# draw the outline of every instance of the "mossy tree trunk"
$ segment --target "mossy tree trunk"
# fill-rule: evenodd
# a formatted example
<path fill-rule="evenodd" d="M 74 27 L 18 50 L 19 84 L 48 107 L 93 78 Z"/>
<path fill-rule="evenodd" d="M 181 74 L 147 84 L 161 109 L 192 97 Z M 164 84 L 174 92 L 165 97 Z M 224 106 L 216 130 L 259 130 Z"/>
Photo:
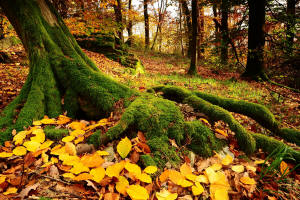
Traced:
<path fill-rule="evenodd" d="M 0 116 L 1 143 L 11 138 L 12 129 L 20 130 L 31 125 L 33 120 L 40 119 L 45 115 L 54 118 L 66 110 L 71 117 L 82 116 L 98 119 L 102 117 L 107 117 L 114 109 L 115 102 L 123 102 L 126 109 L 119 122 L 104 135 L 96 134 L 92 135 L 91 142 L 99 145 L 118 138 L 123 134 L 135 133 L 139 130 L 144 132 L 152 152 L 153 158 L 146 155 L 141 157 L 146 165 L 155 163 L 162 167 L 168 161 L 175 164 L 180 161 L 178 154 L 169 143 L 169 138 L 176 140 L 177 144 L 186 146 L 198 154 L 205 157 L 213 155 L 214 151 L 220 150 L 225 142 L 217 139 L 212 131 L 198 121 L 186 122 L 180 110 L 174 101 L 185 103 L 204 113 L 215 121 L 222 120 L 229 125 L 230 129 L 234 131 L 239 145 L 242 150 L 249 154 L 253 153 L 257 146 L 269 152 L 276 146 L 286 144 L 262 135 L 248 132 L 236 121 L 226 109 L 253 117 L 258 116 L 242 108 L 249 106 L 250 111 L 257 109 L 255 105 L 242 106 L 234 100 L 225 100 L 217 97 L 213 98 L 201 93 L 195 93 L 184 89 L 172 87 L 158 87 L 154 90 L 164 92 L 162 97 L 149 93 L 138 93 L 102 74 L 89 58 L 84 54 L 67 28 L 48 0 L 1 0 L 0 4 L 22 41 L 30 61 L 30 71 L 27 79 L 19 95 L 8 105 Z M 277 130 L 278 135 L 286 134 L 284 138 L 299 145 L 299 131 L 279 129 L 277 122 L 272 122 L 273 117 L 268 115 L 271 121 L 266 125 L 265 119 L 259 119 L 263 125 L 272 130 Z M 299 160 L 300 156 L 298 152 L 288 147 L 288 152 L 295 158 Z"/>

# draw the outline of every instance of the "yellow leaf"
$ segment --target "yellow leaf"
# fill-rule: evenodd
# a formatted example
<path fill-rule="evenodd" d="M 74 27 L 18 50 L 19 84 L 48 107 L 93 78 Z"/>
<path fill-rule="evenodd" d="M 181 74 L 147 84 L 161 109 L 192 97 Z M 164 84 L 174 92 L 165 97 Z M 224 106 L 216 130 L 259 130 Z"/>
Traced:
<path fill-rule="evenodd" d="M 15 187 L 10 187 L 6 190 L 7 191 L 2 194 L 6 195 L 18 193 L 17 192 L 18 189 Z"/>
<path fill-rule="evenodd" d="M 192 192 L 194 196 L 201 195 L 199 194 L 203 193 L 204 189 L 202 185 L 198 182 L 196 182 L 194 187 L 193 185 L 192 188 Z"/>
<path fill-rule="evenodd" d="M 169 179 L 174 183 L 178 185 L 180 185 L 177 183 L 181 180 L 184 180 L 185 178 L 181 173 L 175 170 L 169 170 Z"/>
<path fill-rule="evenodd" d="M 193 183 L 189 181 L 184 179 L 180 179 L 176 184 L 181 186 L 184 187 L 190 187 L 194 184 Z"/>
<path fill-rule="evenodd" d="M 85 134 L 85 131 L 83 130 L 77 129 L 73 131 L 69 134 L 72 136 L 77 137 Z"/>
<path fill-rule="evenodd" d="M 33 141 L 25 141 L 23 145 L 25 146 L 28 151 L 35 152 L 38 150 L 41 144 L 39 142 Z"/>
<path fill-rule="evenodd" d="M 76 155 L 76 148 L 74 144 L 70 142 L 66 142 L 65 147 L 66 154 L 67 152 L 68 154 L 73 156 Z"/>
<path fill-rule="evenodd" d="M 76 163 L 72 166 L 74 167 L 69 171 L 74 174 L 79 174 L 83 172 L 89 172 L 89 168 L 87 167 L 83 164 L 79 162 L 80 163 Z"/>
<path fill-rule="evenodd" d="M 49 147 L 53 144 L 53 141 L 49 140 L 46 141 L 42 144 L 41 145 L 39 148 L 41 149 L 45 149 Z"/>
<path fill-rule="evenodd" d="M 215 129 L 216 132 L 226 137 L 228 137 L 228 134 L 224 131 L 220 129 Z"/>
<path fill-rule="evenodd" d="M 50 157 L 52 158 L 50 159 L 53 164 L 58 163 L 58 159 L 54 157 Z"/>
<path fill-rule="evenodd" d="M 68 154 L 64 153 L 65 154 L 60 154 L 59 156 L 59 160 L 63 161 L 63 163 L 61 164 L 66 165 L 73 166 L 79 162 L 80 162 L 80 158 L 77 156 L 72 156 Z"/>
<path fill-rule="evenodd" d="M 221 162 L 222 162 L 223 165 L 228 165 L 232 163 L 233 161 L 233 159 L 228 153 L 225 158 L 223 158 Z"/>
<path fill-rule="evenodd" d="M 49 156 L 43 152 L 41 156 L 43 161 L 43 163 L 45 163 L 49 162 Z"/>
<path fill-rule="evenodd" d="M 39 126 L 43 124 L 42 123 L 39 119 L 39 121 L 33 121 L 33 123 L 31 123 L 35 126 Z"/>
<path fill-rule="evenodd" d="M 50 153 L 54 155 L 57 155 L 66 154 L 65 147 L 66 146 L 61 147 L 61 145 L 58 145 L 56 146 L 52 149 Z"/>
<path fill-rule="evenodd" d="M 13 154 L 18 156 L 22 156 L 26 154 L 27 151 L 25 147 L 21 146 L 16 147 L 13 151 Z"/>
<path fill-rule="evenodd" d="M 104 163 L 104 160 L 96 153 L 92 154 L 89 154 L 85 155 L 82 157 L 81 158 L 81 162 L 86 166 L 90 168 L 94 168 L 99 167 Z"/>
<path fill-rule="evenodd" d="M 57 124 L 61 125 L 64 124 L 65 124 L 71 121 L 72 120 L 68 117 L 63 115 L 59 115 L 57 122 Z"/>
<path fill-rule="evenodd" d="M 26 137 L 28 132 L 26 131 L 21 131 L 15 135 L 13 139 L 14 142 L 15 140 L 15 145 L 19 145 L 23 143 L 23 141 Z"/>
<path fill-rule="evenodd" d="M 226 188 L 220 188 L 216 190 L 214 194 L 215 200 L 229 200 L 228 191 Z"/>
<path fill-rule="evenodd" d="M 230 168 L 235 172 L 239 173 L 244 172 L 244 166 L 242 165 L 235 165 Z"/>
<path fill-rule="evenodd" d="M 123 170 L 125 165 L 124 162 L 119 162 L 121 163 L 117 163 L 110 166 L 106 169 L 106 175 L 110 177 L 119 177 L 119 173 Z"/>
<path fill-rule="evenodd" d="M 138 165 L 127 162 L 126 161 L 125 168 L 126 170 L 131 173 L 135 175 L 136 176 L 137 176 L 141 174 L 141 169 Z"/>
<path fill-rule="evenodd" d="M 43 143 L 45 140 L 45 134 L 42 129 L 37 129 L 35 130 L 31 133 L 35 135 L 35 136 L 30 138 L 32 142 L 33 141 L 40 143 Z"/>
<path fill-rule="evenodd" d="M 180 171 L 183 176 L 189 175 L 187 174 L 192 174 L 192 168 L 188 165 L 185 163 L 182 165 L 181 164 Z"/>
<path fill-rule="evenodd" d="M 282 161 L 280 164 L 280 171 L 282 175 L 283 176 L 289 173 L 289 168 L 286 162 Z"/>
<path fill-rule="evenodd" d="M 5 158 L 13 156 L 13 153 L 3 152 L 0 153 L 0 158 Z"/>
<path fill-rule="evenodd" d="M 193 174 L 190 174 L 186 175 L 186 177 L 188 180 L 195 181 L 197 177 L 197 176 Z"/>
<path fill-rule="evenodd" d="M 178 195 L 177 193 L 170 193 L 168 190 L 164 189 L 162 191 L 158 192 L 156 192 L 156 196 L 157 200 L 173 200 L 177 199 Z"/>
<path fill-rule="evenodd" d="M 99 167 L 94 169 L 93 168 L 90 172 L 90 174 L 91 174 L 93 178 L 91 179 L 98 183 L 100 183 L 100 181 L 104 178 L 105 174 L 105 171 L 103 167 Z"/>
<path fill-rule="evenodd" d="M 56 121 L 53 119 L 49 119 L 45 118 L 39 121 L 43 124 L 56 124 Z"/>
<path fill-rule="evenodd" d="M 6 176 L 1 175 L 0 178 L 0 183 L 1 185 L 4 181 L 5 183 L 6 177 Z"/>
<path fill-rule="evenodd" d="M 97 150 L 99 151 L 95 151 L 99 154 L 98 155 L 102 156 L 106 156 L 110 154 L 109 153 L 105 151 L 103 151 Z"/>
<path fill-rule="evenodd" d="M 216 163 L 212 165 L 211 168 L 215 171 L 217 171 L 221 169 L 222 168 L 222 164 L 218 163 Z"/>
<path fill-rule="evenodd" d="M 261 164 L 265 163 L 265 160 L 255 160 L 254 163 L 258 165 L 259 164 Z"/>
<path fill-rule="evenodd" d="M 144 173 L 140 174 L 139 174 L 135 177 L 137 178 L 141 181 L 147 183 L 152 183 L 152 179 L 148 174 Z"/>
<path fill-rule="evenodd" d="M 87 173 L 84 173 L 80 174 L 72 179 L 74 180 L 75 181 L 89 180 L 93 179 L 93 176 L 91 174 Z"/>
<path fill-rule="evenodd" d="M 131 199 L 141 200 L 145 200 L 149 199 L 149 195 L 146 189 L 143 187 L 139 185 L 130 185 L 126 190 L 127 194 L 131 197 Z"/>
<path fill-rule="evenodd" d="M 159 177 L 159 179 L 162 183 L 166 181 L 169 177 L 170 171 L 168 170 L 164 171 Z"/>
<path fill-rule="evenodd" d="M 76 138 L 73 136 L 67 136 L 61 139 L 63 140 L 61 141 L 66 142 L 70 142 L 74 140 Z"/>
<path fill-rule="evenodd" d="M 80 142 L 84 141 L 84 136 L 81 136 L 77 138 L 74 142 L 76 144 L 80 143 Z"/>
<path fill-rule="evenodd" d="M 203 183 L 208 184 L 209 182 L 207 177 L 203 175 L 200 175 L 196 177 L 195 181 L 200 182 L 198 183 Z"/>
<path fill-rule="evenodd" d="M 240 181 L 245 184 L 252 185 L 256 184 L 256 181 L 252 178 L 245 176 L 246 177 L 242 177 L 241 176 Z"/>
<path fill-rule="evenodd" d="M 118 178 L 118 182 L 116 184 L 116 190 L 120 193 L 124 195 L 126 195 L 126 193 L 127 195 L 126 190 L 129 185 L 129 183 L 127 179 L 123 176 L 119 176 Z"/>
<path fill-rule="evenodd" d="M 200 118 L 201 121 L 208 125 L 209 125 L 209 122 L 204 118 Z"/>
<path fill-rule="evenodd" d="M 73 123 L 69 124 L 69 127 L 73 129 L 73 130 L 80 129 L 78 130 L 83 130 L 86 126 L 86 125 L 80 122 L 71 122 Z"/>
<path fill-rule="evenodd" d="M 75 178 L 75 175 L 71 173 L 64 173 L 63 176 L 64 178 L 68 178 L 73 179 Z"/>
<path fill-rule="evenodd" d="M 126 137 L 125 138 L 121 140 L 117 146 L 117 151 L 119 154 L 123 159 L 126 158 L 130 151 L 131 151 L 132 145 L 131 141 Z"/>
<path fill-rule="evenodd" d="M 248 165 L 246 167 L 247 170 L 251 171 L 256 172 L 256 167 Z"/>

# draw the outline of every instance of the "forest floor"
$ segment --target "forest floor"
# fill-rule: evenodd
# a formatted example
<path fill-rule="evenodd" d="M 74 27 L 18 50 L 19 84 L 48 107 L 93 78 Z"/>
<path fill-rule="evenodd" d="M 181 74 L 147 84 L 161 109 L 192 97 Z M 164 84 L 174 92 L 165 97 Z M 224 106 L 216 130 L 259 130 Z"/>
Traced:
<path fill-rule="evenodd" d="M 251 157 L 246 156 L 238 150 L 227 127 L 222 123 L 216 123 L 213 128 L 205 119 L 199 119 L 215 131 L 217 137 L 224 139 L 228 142 L 228 147 L 211 158 L 205 159 L 186 151 L 184 147 L 178 147 L 174 141 L 170 141 L 172 145 L 176 147 L 182 158 L 182 165 L 178 166 L 167 165 L 165 169 L 160 170 L 146 180 L 130 172 L 129 162 L 138 164 L 140 154 L 149 153 L 141 132 L 137 138 L 130 139 L 133 146 L 125 146 L 130 153 L 120 173 L 129 183 L 144 186 L 150 195 L 148 199 L 174 199 L 170 193 L 176 194 L 180 200 L 201 199 L 226 199 L 228 194 L 231 199 L 298 199 L 300 195 L 300 178 L 299 169 L 293 170 L 296 166 L 291 163 L 275 163 L 272 159 L 268 160 L 267 155 L 260 151 Z M 268 107 L 279 121 L 286 127 L 300 129 L 300 111 L 299 107 L 300 95 L 289 90 L 265 83 L 249 82 L 240 79 L 238 73 L 226 72 L 206 67 L 199 67 L 197 77 L 190 77 L 185 75 L 189 65 L 187 59 L 174 56 L 148 52 L 134 51 L 145 66 L 146 73 L 133 75 L 124 67 L 100 54 L 84 50 L 87 55 L 96 63 L 100 70 L 131 88 L 143 91 L 152 86 L 165 84 L 180 86 L 221 96 L 234 98 L 262 104 Z M 120 185 L 116 186 L 118 179 L 109 177 L 108 168 L 118 163 L 123 163 L 120 152 L 115 150 L 120 141 L 115 141 L 100 149 L 110 153 L 107 159 L 105 152 L 96 153 L 92 150 L 88 156 L 101 155 L 101 166 L 106 169 L 106 174 L 98 182 L 88 173 L 75 172 L 71 175 L 72 168 L 61 161 L 59 153 L 51 153 L 61 147 L 48 147 L 44 150 L 37 153 L 19 153 L 19 156 L 4 155 L 4 152 L 12 152 L 14 147 L 14 141 L 5 144 L 0 153 L 0 180 L 0 199 L 39 199 L 43 196 L 53 199 L 125 199 L 129 196 L 133 199 L 147 199 L 144 194 L 121 190 Z M 23 48 L 19 45 L 6 50 L 14 62 L 7 64 L 0 64 L 0 112 L 19 93 L 28 73 L 28 62 Z M 101 120 L 97 122 L 62 118 L 37 122 L 27 130 L 27 138 L 32 135 L 32 131 L 39 128 L 43 129 L 50 125 L 70 130 L 80 130 L 89 135 L 97 129 L 105 131 L 115 123 L 118 117 L 112 116 L 110 118 Z M 236 119 L 250 131 L 262 133 L 267 133 L 267 131 L 249 118 L 238 114 L 233 114 Z M 76 137 L 78 143 L 69 141 L 70 137 L 61 141 L 56 141 L 56 145 L 73 144 L 70 148 L 76 147 L 80 144 L 84 145 L 85 137 Z M 179 105 L 188 120 L 198 119 L 193 110 L 183 105 Z M 183 176 L 187 178 L 185 183 L 176 183 L 176 179 Z M 196 184 L 195 178 L 201 179 L 201 185 Z M 77 129 L 73 127 L 77 122 L 81 127 Z M 215 182 L 211 179 L 220 179 Z M 60 160 L 55 159 L 55 154 Z M 214 173 L 209 173 L 211 168 Z M 87 163 L 88 166 L 95 163 Z M 251 177 L 244 180 L 243 177 Z M 290 143 L 295 148 L 299 148 Z M 167 191 L 162 189 L 167 187 Z M 196 194 L 202 190 L 201 194 Z"/>

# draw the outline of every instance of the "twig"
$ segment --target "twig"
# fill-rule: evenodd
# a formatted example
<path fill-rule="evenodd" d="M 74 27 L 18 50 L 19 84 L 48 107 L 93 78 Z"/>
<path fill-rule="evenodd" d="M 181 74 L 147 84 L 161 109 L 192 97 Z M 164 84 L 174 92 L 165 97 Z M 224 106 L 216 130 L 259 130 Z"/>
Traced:
<path fill-rule="evenodd" d="M 72 183 L 65 181 L 64 181 L 60 179 L 55 178 L 50 176 L 39 174 L 36 172 L 31 172 L 34 174 L 41 177 L 46 178 L 59 182 L 69 185 L 73 184 Z"/>

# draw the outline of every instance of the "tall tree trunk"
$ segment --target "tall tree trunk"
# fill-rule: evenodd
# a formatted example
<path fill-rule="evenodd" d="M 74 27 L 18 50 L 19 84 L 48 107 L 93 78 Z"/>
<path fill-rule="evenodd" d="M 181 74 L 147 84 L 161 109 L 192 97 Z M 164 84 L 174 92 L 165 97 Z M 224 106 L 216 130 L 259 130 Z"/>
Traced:
<path fill-rule="evenodd" d="M 132 22 L 132 20 L 130 14 L 131 16 L 132 6 L 132 0 L 129 0 L 128 3 L 128 9 L 129 13 L 128 20 L 128 24 L 127 28 L 128 34 L 128 39 L 127 43 L 129 47 L 130 46 L 131 48 L 132 44 L 132 25 L 133 27 Z"/>
<path fill-rule="evenodd" d="M 145 49 L 149 49 L 150 42 L 149 23 L 148 7 L 149 0 L 144 0 L 144 15 L 145 31 Z"/>
<path fill-rule="evenodd" d="M 265 66 L 264 65 L 264 59 L 263 52 L 264 54 L 265 34 L 264 30 L 265 20 L 265 12 L 266 0 L 248 0 L 249 10 L 249 14 L 248 37 L 248 49 L 247 62 L 246 69 L 242 76 L 247 77 L 254 79 L 260 78 L 265 79 L 267 78 L 264 71 Z"/>
<path fill-rule="evenodd" d="M 221 0 L 221 24 L 222 28 L 221 33 L 222 38 L 221 39 L 221 60 L 222 64 L 226 65 L 228 62 L 228 17 L 229 5 L 229 1 L 227 0 Z"/>
<path fill-rule="evenodd" d="M 0 12 L 0 40 L 4 38 L 5 37 L 4 28 L 4 17 Z"/>
<path fill-rule="evenodd" d="M 179 34 L 180 38 L 181 52 L 182 56 L 186 55 L 184 53 L 183 39 L 182 34 L 182 6 L 179 2 L 179 29 L 180 33 Z"/>
<path fill-rule="evenodd" d="M 219 36 L 219 27 L 215 22 L 215 30 L 214 35 L 215 45 L 215 49 L 218 56 L 219 53 L 219 39 L 220 41 Z M 217 5 L 215 2 L 213 5 L 213 13 L 214 19 L 217 19 L 218 18 L 218 14 Z"/>
<path fill-rule="evenodd" d="M 114 7 L 114 9 L 117 25 L 117 34 L 119 38 L 122 42 L 124 42 L 123 33 L 123 28 L 122 11 L 122 4 L 121 0 L 117 0 L 117 5 L 112 6 Z"/>
<path fill-rule="evenodd" d="M 287 0 L 287 9 L 286 11 L 287 15 L 286 32 L 287 47 L 287 51 L 286 51 L 288 55 L 289 55 L 293 53 L 293 47 L 295 34 L 296 16 L 296 4 L 297 0 Z"/>
<path fill-rule="evenodd" d="M 192 38 L 191 55 L 191 60 L 190 67 L 187 74 L 194 75 L 197 73 L 197 40 L 198 18 L 198 4 L 197 0 L 192 0 L 192 23 L 193 31 Z"/>
<path fill-rule="evenodd" d="M 204 40 L 204 9 L 203 4 L 202 6 L 203 1 L 199 1 L 198 4 L 199 11 L 198 20 L 198 33 L 197 50 L 197 56 L 198 62 L 202 59 L 204 58 L 204 44 L 203 46 Z"/>
<path fill-rule="evenodd" d="M 187 35 L 188 41 L 188 51 L 187 53 L 188 57 L 191 57 L 192 47 L 192 42 L 193 28 L 192 24 L 191 15 L 190 11 L 188 7 L 187 0 L 180 0 L 180 4 L 181 3 L 184 16 L 185 16 L 187 29 L 188 37 Z"/>
<path fill-rule="evenodd" d="M 164 0 L 161 0 L 161 5 L 159 6 L 158 17 L 158 21 L 156 33 L 154 38 L 153 41 L 151 48 L 152 51 L 153 49 L 158 36 L 158 33 L 161 32 L 161 28 L 163 23 L 165 12 L 167 8 L 167 5 L 168 1 L 166 0 L 165 2 L 165 6 L 164 4 Z"/>

